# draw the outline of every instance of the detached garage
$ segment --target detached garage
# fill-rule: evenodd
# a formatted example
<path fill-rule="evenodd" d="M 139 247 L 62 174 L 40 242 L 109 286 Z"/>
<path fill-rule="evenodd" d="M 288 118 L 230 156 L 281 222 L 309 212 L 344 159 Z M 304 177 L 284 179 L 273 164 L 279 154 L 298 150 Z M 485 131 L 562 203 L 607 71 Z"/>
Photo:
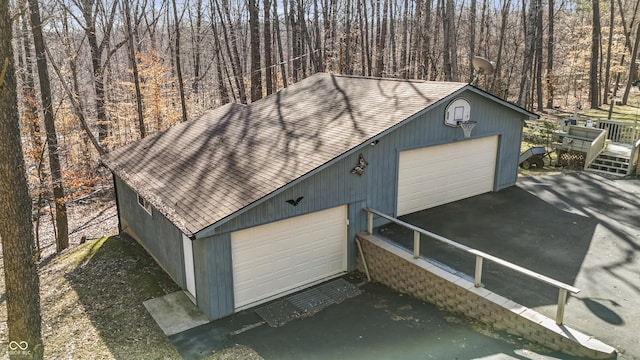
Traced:
<path fill-rule="evenodd" d="M 199 119 L 186 122 L 110 153 L 101 160 L 113 172 L 121 231 L 137 239 L 176 282 L 183 287 L 200 309 L 213 320 L 304 288 L 355 269 L 357 253 L 354 240 L 356 234 L 366 230 L 365 207 L 398 216 L 487 192 L 500 190 L 515 184 L 523 121 L 536 115 L 465 83 L 415 81 L 316 74 L 281 91 L 248 105 L 229 104 L 207 112 Z M 460 126 L 474 123 L 475 127 L 467 135 Z"/>
<path fill-rule="evenodd" d="M 456 143 L 421 148 L 400 152 L 399 156 L 397 216 L 404 215 L 451 202 L 492 191 L 494 187 L 498 145 L 498 136 L 489 136 L 483 138 Z"/>
<path fill-rule="evenodd" d="M 264 302 L 339 274 L 347 272 L 347 220 L 346 205 L 333 208 L 270 223 L 231 233 L 232 257 L 235 308 L 238 310 Z"/>

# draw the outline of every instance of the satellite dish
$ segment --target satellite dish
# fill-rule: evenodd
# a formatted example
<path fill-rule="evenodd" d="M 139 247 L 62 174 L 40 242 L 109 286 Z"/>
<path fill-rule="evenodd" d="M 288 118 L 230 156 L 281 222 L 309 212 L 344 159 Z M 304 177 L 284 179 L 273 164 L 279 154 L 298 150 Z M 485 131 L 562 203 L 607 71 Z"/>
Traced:
<path fill-rule="evenodd" d="M 490 61 L 486 59 L 481 57 L 476 56 L 472 58 L 472 64 L 475 70 L 476 70 L 474 78 L 471 84 L 474 85 L 477 81 L 480 75 L 490 75 L 494 73 L 494 65 Z"/>

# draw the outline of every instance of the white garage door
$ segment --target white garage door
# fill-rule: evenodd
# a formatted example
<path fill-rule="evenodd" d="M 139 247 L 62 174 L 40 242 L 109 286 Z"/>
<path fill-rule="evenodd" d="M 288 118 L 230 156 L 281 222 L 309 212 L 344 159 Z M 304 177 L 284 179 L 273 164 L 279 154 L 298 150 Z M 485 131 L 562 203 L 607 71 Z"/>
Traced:
<path fill-rule="evenodd" d="M 344 272 L 347 270 L 347 205 L 334 208 L 234 232 L 231 235 L 235 306 L 236 310 L 261 303 Z"/>
<path fill-rule="evenodd" d="M 498 141 L 498 136 L 484 138 L 400 152 L 399 160 L 397 212 L 399 216 L 488 192 L 493 191 Z"/>

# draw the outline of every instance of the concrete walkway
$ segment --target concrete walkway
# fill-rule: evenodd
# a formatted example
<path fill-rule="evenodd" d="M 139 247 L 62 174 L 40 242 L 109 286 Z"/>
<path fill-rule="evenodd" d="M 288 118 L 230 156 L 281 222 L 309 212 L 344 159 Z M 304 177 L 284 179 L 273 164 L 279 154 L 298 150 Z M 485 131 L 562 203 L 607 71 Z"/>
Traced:
<path fill-rule="evenodd" d="M 403 220 L 453 240 L 489 253 L 580 288 L 582 292 L 569 299 L 565 315 L 565 324 L 589 334 L 619 349 L 619 359 L 640 359 L 640 268 L 638 257 L 640 246 L 640 180 L 609 180 L 597 175 L 581 172 L 535 177 L 520 178 L 519 185 L 496 193 L 491 193 L 404 216 Z M 557 300 L 557 290 L 493 264 L 485 263 L 482 282 L 489 289 L 554 319 Z M 456 270 L 472 275 L 474 270 L 474 258 L 425 237 L 421 241 L 422 254 Z M 410 247 L 413 240 L 412 233 L 395 225 L 378 228 L 379 234 Z"/>

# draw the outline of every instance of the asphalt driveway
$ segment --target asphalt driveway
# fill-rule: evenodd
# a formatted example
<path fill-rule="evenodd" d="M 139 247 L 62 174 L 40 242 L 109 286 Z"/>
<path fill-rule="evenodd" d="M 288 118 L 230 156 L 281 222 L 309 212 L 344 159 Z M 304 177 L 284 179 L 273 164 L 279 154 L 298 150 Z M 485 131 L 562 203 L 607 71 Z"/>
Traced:
<path fill-rule="evenodd" d="M 640 359 L 640 270 L 640 179 L 610 180 L 594 174 L 577 172 L 563 174 L 521 178 L 516 186 L 497 193 L 490 193 L 404 216 L 403 220 L 453 240 L 484 251 L 579 288 L 582 292 L 570 298 L 565 313 L 565 324 L 596 337 L 621 351 L 618 359 Z M 557 290 L 509 271 L 497 265 L 485 262 L 482 281 L 487 288 L 553 318 L 556 310 Z M 421 241 L 422 254 L 458 271 L 473 275 L 474 259 L 446 246 L 424 237 Z M 376 229 L 382 235 L 411 247 L 413 238 L 411 233 L 393 224 Z"/>
<path fill-rule="evenodd" d="M 378 283 L 361 284 L 361 278 L 353 278 L 356 274 L 346 276 L 349 281 L 360 282 L 361 294 L 325 308 L 311 317 L 293 320 L 279 327 L 271 327 L 265 324 L 255 327 L 262 320 L 252 309 L 170 336 L 170 338 L 184 359 L 201 359 L 214 352 L 236 344 L 250 347 L 265 359 L 291 360 L 310 359 L 361 359 L 365 360 L 408 359 L 469 360 L 473 359 L 510 360 L 534 360 L 577 359 L 553 352 L 504 333 L 496 332 L 480 324 L 475 324 L 466 319 L 438 309 L 434 306 L 396 292 Z"/>

